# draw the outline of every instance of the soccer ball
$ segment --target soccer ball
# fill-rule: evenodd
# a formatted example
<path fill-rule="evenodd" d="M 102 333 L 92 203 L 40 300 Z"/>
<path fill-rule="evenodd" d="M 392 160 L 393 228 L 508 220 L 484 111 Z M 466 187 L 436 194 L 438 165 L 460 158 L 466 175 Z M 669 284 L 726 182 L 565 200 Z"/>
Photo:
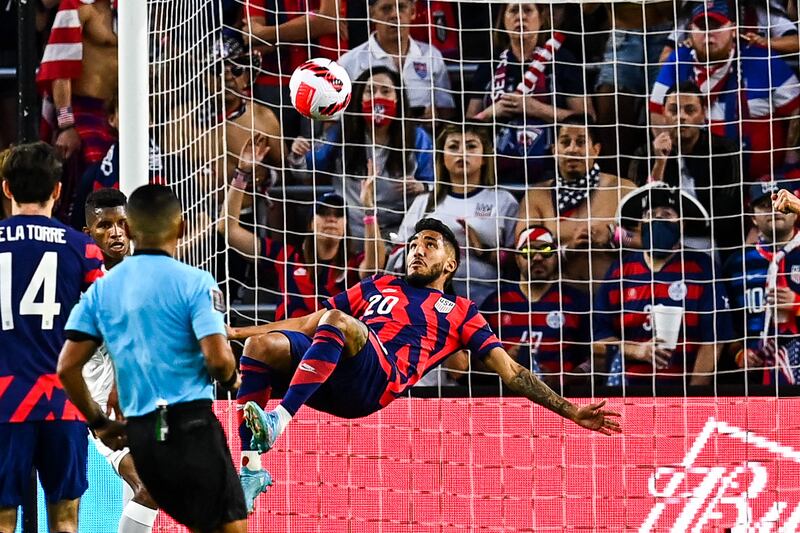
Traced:
<path fill-rule="evenodd" d="M 308 61 L 296 68 L 290 79 L 289 85 L 292 105 L 304 116 L 312 119 L 325 121 L 338 119 L 345 109 L 350 101 L 352 88 L 351 81 L 345 69 L 333 61 L 325 58 L 316 58 Z"/>

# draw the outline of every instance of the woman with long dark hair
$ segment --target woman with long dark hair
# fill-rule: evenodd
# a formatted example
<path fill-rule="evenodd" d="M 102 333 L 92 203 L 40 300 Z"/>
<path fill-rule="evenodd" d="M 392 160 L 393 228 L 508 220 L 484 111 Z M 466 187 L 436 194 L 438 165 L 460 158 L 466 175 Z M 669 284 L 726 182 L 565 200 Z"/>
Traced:
<path fill-rule="evenodd" d="M 299 137 L 292 144 L 289 162 L 295 170 L 313 170 L 315 179 L 328 175 L 334 189 L 346 199 L 348 236 L 356 239 L 356 247 L 360 250 L 363 246 L 359 241 L 364 237 L 364 218 L 375 216 L 386 234 L 396 231 L 406 210 L 416 195 L 424 190 L 423 182 L 433 181 L 433 145 L 430 135 L 422 128 L 405 119 L 408 106 L 398 73 L 384 67 L 377 67 L 366 71 L 355 80 L 352 96 L 342 122 L 327 129 L 322 138 L 315 142 Z M 365 209 L 360 200 L 361 183 L 373 174 L 376 176 L 376 210 Z"/>

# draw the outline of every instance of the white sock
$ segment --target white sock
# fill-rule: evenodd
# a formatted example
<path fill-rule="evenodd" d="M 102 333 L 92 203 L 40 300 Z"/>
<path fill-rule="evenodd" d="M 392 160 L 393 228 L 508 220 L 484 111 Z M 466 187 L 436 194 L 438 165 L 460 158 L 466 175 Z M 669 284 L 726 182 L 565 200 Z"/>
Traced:
<path fill-rule="evenodd" d="M 288 425 L 291 420 L 292 420 L 292 416 L 282 405 L 278 405 L 273 411 L 278 415 L 279 419 L 278 430 L 278 436 L 280 436 Z"/>
<path fill-rule="evenodd" d="M 241 461 L 242 467 L 250 471 L 257 471 L 262 470 L 260 455 L 259 451 L 251 450 L 244 450 L 240 453 L 242 454 Z"/>
<path fill-rule="evenodd" d="M 125 507 L 118 527 L 118 533 L 151 533 L 158 511 L 145 506 L 134 501 L 130 501 Z"/>

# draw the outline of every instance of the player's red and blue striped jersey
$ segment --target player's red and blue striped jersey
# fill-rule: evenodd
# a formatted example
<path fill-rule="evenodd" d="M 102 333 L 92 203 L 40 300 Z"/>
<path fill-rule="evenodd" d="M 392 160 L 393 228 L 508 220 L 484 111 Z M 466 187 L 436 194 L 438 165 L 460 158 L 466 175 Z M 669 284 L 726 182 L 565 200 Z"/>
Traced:
<path fill-rule="evenodd" d="M 89 237 L 55 220 L 42 216 L 18 216 L 0 222 L 0 423 L 39 420 L 81 420 L 79 413 L 67 399 L 56 374 L 57 358 L 64 342 L 64 327 L 72 308 L 78 301 L 82 291 L 101 275 L 102 253 Z"/>
<path fill-rule="evenodd" d="M 576 366 L 586 361 L 590 354 L 589 300 L 584 293 L 570 286 L 555 282 L 537 302 L 531 302 L 516 283 L 501 285 L 500 290 L 489 296 L 479 309 L 510 354 L 518 352 L 515 358 L 521 364 L 538 374 L 555 374 L 572 371 Z"/>
<path fill-rule="evenodd" d="M 361 255 L 351 257 L 346 267 L 340 267 L 320 262 L 316 265 L 316 269 L 305 260 L 302 248 L 289 244 L 284 244 L 274 239 L 264 238 L 261 245 L 261 254 L 269 268 L 275 271 L 281 300 L 276 310 L 275 320 L 301 317 L 321 309 L 322 303 L 325 299 L 337 294 L 358 283 L 358 267 L 361 261 Z"/>
<path fill-rule="evenodd" d="M 765 48 L 757 46 L 746 46 L 736 51 L 727 75 L 709 90 L 712 96 L 708 112 L 712 132 L 735 140 L 741 137 L 750 153 L 750 176 L 756 178 L 768 173 L 782 164 L 786 142 L 788 121 L 770 119 L 793 116 L 800 105 L 800 82 L 788 64 Z M 668 90 L 685 81 L 694 81 L 698 86 L 713 85 L 710 79 L 699 79 L 694 67 L 702 63 L 695 60 L 692 49 L 680 45 L 670 55 L 662 66 L 651 92 L 650 110 L 661 114 Z"/>
<path fill-rule="evenodd" d="M 762 346 L 761 336 L 765 326 L 767 299 L 766 279 L 768 270 L 775 250 L 769 245 L 760 243 L 745 249 L 744 254 L 734 253 L 727 261 L 724 268 L 727 290 L 731 303 L 734 330 L 737 338 L 744 338 L 746 347 L 758 351 Z M 800 297 L 800 248 L 787 253 L 779 266 L 776 287 L 788 287 Z M 769 331 L 770 336 L 777 334 L 782 337 L 780 344 L 796 336 L 800 330 L 800 322 L 796 314 L 788 321 L 778 325 L 778 332 L 772 326 Z M 765 384 L 771 383 L 771 372 L 765 372 L 764 379 Z"/>
<path fill-rule="evenodd" d="M 727 303 L 727 295 L 723 283 L 715 280 L 716 269 L 711 258 L 702 252 L 686 251 L 673 255 L 659 272 L 653 272 L 645 260 L 643 252 L 630 253 L 611 267 L 596 297 L 594 315 L 594 339 L 599 340 L 613 337 L 624 341 L 645 342 L 653 340 L 651 313 L 652 305 L 682 306 L 684 310 L 684 322 L 669 366 L 656 372 L 660 378 L 680 377 L 693 370 L 697 352 L 703 343 L 726 342 L 734 338 Z M 629 379 L 645 375 L 652 376 L 654 369 L 651 364 L 627 360 L 625 364 L 625 373 Z"/>
<path fill-rule="evenodd" d="M 376 336 L 381 348 L 377 350 L 382 366 L 388 377 L 388 385 L 379 402 L 384 407 L 418 381 L 426 373 L 440 364 L 449 356 L 462 349 L 469 349 L 474 357 L 485 358 L 493 348 L 503 347 L 473 302 L 463 297 L 448 295 L 434 289 L 413 287 L 402 278 L 390 275 L 376 275 L 365 279 L 350 289 L 331 298 L 324 303 L 327 308 L 340 310 L 366 324 Z"/>

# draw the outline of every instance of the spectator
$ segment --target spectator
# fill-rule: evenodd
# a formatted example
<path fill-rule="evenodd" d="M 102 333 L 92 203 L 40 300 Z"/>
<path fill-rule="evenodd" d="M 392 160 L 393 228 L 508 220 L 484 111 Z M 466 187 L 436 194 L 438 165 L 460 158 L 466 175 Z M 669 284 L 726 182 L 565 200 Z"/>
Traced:
<path fill-rule="evenodd" d="M 563 390 L 563 385 L 579 380 L 579 375 L 590 370 L 589 356 L 591 352 L 589 314 L 589 300 L 584 293 L 562 283 L 559 277 L 559 254 L 554 235 L 544 226 L 534 226 L 522 232 L 516 247 L 516 262 L 520 275 L 518 282 L 504 284 L 484 301 L 480 310 L 509 353 L 522 365 L 535 373 L 556 391 Z"/>
<path fill-rule="evenodd" d="M 620 199 L 634 188 L 633 182 L 601 172 L 597 159 L 601 149 L 594 122 L 589 116 L 575 115 L 566 118 L 558 125 L 555 152 L 557 163 L 557 174 L 555 178 L 528 190 L 521 204 L 520 219 L 515 230 L 519 234 L 531 225 L 544 226 L 557 237 L 559 249 L 563 250 L 564 267 L 562 273 L 565 280 L 589 291 L 588 280 L 601 280 L 616 257 L 614 237 L 617 208 Z"/>
<path fill-rule="evenodd" d="M 673 28 L 674 3 L 661 1 L 643 4 L 634 2 L 594 3 L 583 8 L 590 13 L 603 6 L 612 25 L 612 30 L 605 47 L 605 53 L 596 83 L 598 95 L 596 99 L 598 124 L 614 126 L 602 130 L 601 140 L 604 144 L 605 154 L 617 160 L 616 155 L 622 156 L 617 170 L 611 160 L 605 165 L 612 171 L 626 176 L 627 161 L 640 141 L 642 133 L 644 99 L 659 72 L 659 57 Z"/>
<path fill-rule="evenodd" d="M 708 132 L 705 100 L 696 84 L 687 81 L 669 90 L 665 99 L 663 111 L 664 124 L 671 127 L 660 129 L 649 148 L 646 144 L 638 148 L 629 170 L 629 178 L 640 186 L 650 181 L 663 181 L 673 187 L 678 187 L 696 198 L 711 216 L 714 247 L 707 235 L 698 242 L 684 239 L 688 247 L 707 250 L 716 248 L 724 259 L 743 245 L 745 234 L 743 212 L 742 184 L 740 174 L 739 146 L 730 139 Z M 648 160 L 648 156 L 652 157 L 652 164 Z"/>
<path fill-rule="evenodd" d="M 281 134 L 281 125 L 270 108 L 250 98 L 248 92 L 249 68 L 259 68 L 261 58 L 260 54 L 246 54 L 240 43 L 235 39 L 226 36 L 220 43 L 220 53 L 224 66 L 225 89 L 224 94 L 225 132 L 228 176 L 232 176 L 237 164 L 236 154 L 240 153 L 246 141 L 252 139 L 254 135 L 262 134 L 266 136 L 269 142 L 269 151 L 265 160 L 272 168 L 279 169 L 283 168 L 283 144 Z M 269 169 L 260 167 L 255 170 L 258 180 L 264 180 Z"/>
<path fill-rule="evenodd" d="M 683 250 L 681 239 L 682 219 L 708 222 L 708 216 L 701 204 L 685 192 L 659 182 L 642 187 L 627 197 L 620 207 L 623 216 L 640 220 L 644 250 L 630 253 L 611 267 L 596 297 L 594 323 L 596 358 L 605 359 L 611 374 L 608 385 L 620 385 L 623 375 L 631 385 L 650 385 L 664 383 L 707 385 L 712 382 L 722 345 L 732 338 L 730 315 L 724 311 L 727 299 L 723 284 L 715 280 L 717 269 L 708 255 L 698 251 Z M 681 329 L 674 350 L 667 347 L 668 339 L 657 339 L 653 330 L 653 310 L 657 304 L 682 308 Z"/>
<path fill-rule="evenodd" d="M 800 248 L 800 239 L 796 228 L 797 214 L 773 212 L 771 196 L 781 188 L 796 189 L 796 185 L 789 182 L 763 182 L 750 186 L 751 207 L 754 224 L 758 230 L 758 242 L 746 248 L 743 254 L 732 254 L 724 266 L 724 273 L 733 311 L 735 337 L 741 340 L 732 344 L 729 352 L 732 356 L 731 367 L 757 371 L 759 382 L 766 384 L 794 382 L 791 374 L 784 372 L 786 366 L 776 362 L 777 348 L 787 346 L 800 332 Z"/>
<path fill-rule="evenodd" d="M 787 157 L 787 150 L 797 147 L 798 133 L 797 111 L 800 106 L 800 83 L 791 69 L 783 60 L 770 56 L 769 50 L 753 45 L 737 47 L 736 29 L 730 19 L 725 2 L 700 3 L 695 7 L 689 28 L 691 47 L 680 47 L 671 54 L 661 69 L 652 92 L 650 101 L 651 121 L 654 125 L 663 125 L 665 98 L 669 89 L 685 81 L 694 81 L 708 100 L 708 115 L 711 125 L 711 132 L 727 137 L 741 144 L 749 158 L 746 162 L 745 180 L 762 176 L 781 166 Z M 790 160 L 797 161 L 796 155 L 792 150 Z"/>
<path fill-rule="evenodd" d="M 310 58 L 323 57 L 335 60 L 348 49 L 347 34 L 345 26 L 346 0 L 312 0 L 300 3 L 289 0 L 246 0 L 243 34 L 248 48 L 262 52 L 261 74 L 257 77 L 254 92 L 255 99 L 271 107 L 280 120 L 284 133 L 291 138 L 301 134 L 306 128 L 301 117 L 290 104 L 288 81 L 295 69 Z"/>
<path fill-rule="evenodd" d="M 323 300 L 340 292 L 383 267 L 385 263 L 384 240 L 375 237 L 379 234 L 378 228 L 371 228 L 366 245 L 366 252 L 356 257 L 348 256 L 345 246 L 344 200 L 338 193 L 323 194 L 316 202 L 307 228 L 308 233 L 299 247 L 267 237 L 260 239 L 252 232 L 242 227 L 239 222 L 242 199 L 252 177 L 253 161 L 260 161 L 266 156 L 268 141 L 264 135 L 257 135 L 254 143 L 247 141 L 240 155 L 240 166 L 236 172 L 228 194 L 227 217 L 222 218 L 217 228 L 220 233 L 227 233 L 230 246 L 249 257 L 261 259 L 277 278 L 279 291 L 282 299 L 276 312 L 275 320 L 303 316 L 319 309 Z M 374 190 L 365 195 L 364 202 L 369 205 L 374 197 Z M 366 183 L 365 188 L 374 184 L 373 180 Z M 372 220 L 368 225 L 373 226 L 376 220 Z"/>
<path fill-rule="evenodd" d="M 502 50 L 494 62 L 482 62 L 471 82 L 471 87 L 465 96 L 467 103 L 467 118 L 497 124 L 496 138 L 498 173 L 503 183 L 530 184 L 547 179 L 553 168 L 550 147 L 554 141 L 554 123 L 574 114 L 583 114 L 592 110 L 586 98 L 587 87 L 583 69 L 569 51 L 560 47 L 564 35 L 551 31 L 551 5 L 544 3 L 515 3 L 507 3 L 498 15 L 495 25 L 495 49 Z"/>
<path fill-rule="evenodd" d="M 108 150 L 102 160 L 91 165 L 86 169 L 76 190 L 75 197 L 76 205 L 85 205 L 86 200 L 93 191 L 105 188 L 119 189 L 119 143 L 117 139 Z M 150 174 L 149 179 L 150 183 L 163 183 L 162 173 L 164 168 L 161 151 L 152 137 L 149 143 L 149 168 Z M 115 93 L 106 104 L 109 125 L 114 133 L 115 138 L 119 127 L 119 107 L 118 95 Z M 78 230 L 86 227 L 85 209 L 74 209 L 72 214 L 71 225 Z"/>
<path fill-rule="evenodd" d="M 369 15 L 376 28 L 366 43 L 358 46 L 338 58 L 339 64 L 346 69 L 352 80 L 358 78 L 367 70 L 380 66 L 400 73 L 411 107 L 404 110 L 406 117 L 446 119 L 452 116 L 455 106 L 447 70 L 440 51 L 433 46 L 416 40 L 410 37 L 411 22 L 416 14 L 414 0 L 369 0 Z"/>
<path fill-rule="evenodd" d="M 302 137 L 294 139 L 288 163 L 295 169 L 308 169 L 331 176 L 334 189 L 346 199 L 348 236 L 360 240 L 364 234 L 363 217 L 369 215 L 359 203 L 363 177 L 373 175 L 368 169 L 369 160 L 373 162 L 374 175 L 378 176 L 376 187 L 377 216 L 385 234 L 396 231 L 409 204 L 424 188 L 423 182 L 433 181 L 433 142 L 425 129 L 413 125 L 405 119 L 406 101 L 399 74 L 385 67 L 376 67 L 370 71 L 363 72 L 355 81 L 351 99 L 342 122 L 342 129 L 337 125 L 326 130 L 323 139 L 314 144 Z M 362 249 L 361 242 L 354 242 L 355 248 Z"/>
<path fill-rule="evenodd" d="M 791 20 L 787 0 L 740 0 L 732 4 L 738 8 L 739 18 L 738 36 L 749 44 L 769 48 L 774 55 L 782 58 L 796 68 L 797 58 L 792 56 L 797 54 L 800 50 L 800 43 L 798 36 L 797 22 Z M 697 4 L 693 1 L 683 1 L 680 9 L 675 31 L 671 37 L 661 55 L 661 63 L 672 53 L 677 46 L 689 38 L 685 29 L 690 21 L 692 8 Z"/>
<path fill-rule="evenodd" d="M 37 77 L 40 88 L 48 95 L 43 104 L 43 114 L 46 119 L 41 132 L 43 140 L 52 142 L 66 160 L 61 199 L 54 216 L 65 222 L 70 222 L 74 206 L 76 188 L 87 166 L 102 159 L 115 140 L 105 110 L 105 102 L 115 94 L 117 83 L 117 36 L 115 30 L 115 17 L 110 0 L 85 3 L 75 0 L 62 0 L 59 7 Z"/>
<path fill-rule="evenodd" d="M 452 283 L 455 293 L 470 298 L 478 305 L 495 288 L 499 274 L 499 253 L 502 248 L 510 249 L 514 242 L 514 228 L 519 207 L 517 201 L 509 192 L 495 187 L 495 174 L 492 154 L 494 150 L 488 131 L 484 127 L 447 125 L 443 128 L 437 139 L 436 162 L 437 177 L 436 190 L 417 196 L 409 208 L 398 231 L 398 241 L 404 243 L 414 235 L 416 222 L 422 218 L 431 217 L 440 220 L 453 231 L 461 247 L 462 259 Z M 389 269 L 399 271 L 405 268 L 405 246 L 400 246 L 392 256 Z"/>

